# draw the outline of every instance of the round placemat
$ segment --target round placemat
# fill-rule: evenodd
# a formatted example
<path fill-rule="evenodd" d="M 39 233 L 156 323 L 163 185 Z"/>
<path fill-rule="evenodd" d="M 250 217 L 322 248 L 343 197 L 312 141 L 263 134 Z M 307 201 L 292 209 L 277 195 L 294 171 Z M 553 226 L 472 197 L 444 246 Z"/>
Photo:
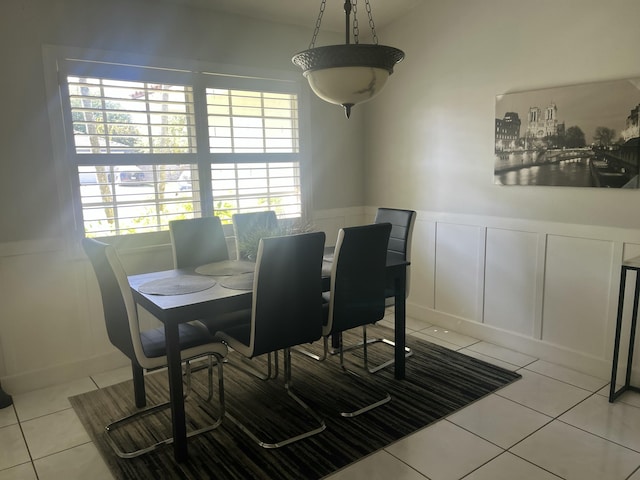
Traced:
<path fill-rule="evenodd" d="M 243 273 L 235 275 L 230 276 L 221 280 L 220 281 L 220 285 L 227 288 L 239 290 L 253 290 L 254 274 L 255 273 L 251 272 L 249 273 Z"/>
<path fill-rule="evenodd" d="M 140 293 L 156 295 L 178 295 L 199 292 L 212 287 L 216 284 L 216 280 L 205 276 L 183 275 L 181 276 L 169 277 L 161 279 L 150 281 L 141 285 L 138 289 Z"/>
<path fill-rule="evenodd" d="M 219 276 L 230 276 L 240 274 L 253 272 L 255 269 L 255 263 L 247 261 L 226 260 L 226 261 L 215 262 L 200 266 L 195 269 L 195 272 L 202 275 Z"/>

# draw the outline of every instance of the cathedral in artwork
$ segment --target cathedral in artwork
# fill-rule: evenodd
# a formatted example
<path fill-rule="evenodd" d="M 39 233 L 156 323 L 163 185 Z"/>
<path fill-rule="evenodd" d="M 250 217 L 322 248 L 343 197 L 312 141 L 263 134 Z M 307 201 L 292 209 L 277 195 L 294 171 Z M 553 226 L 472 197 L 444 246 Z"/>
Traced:
<path fill-rule="evenodd" d="M 557 107 L 553 102 L 543 110 L 538 107 L 530 107 L 528 114 L 528 119 L 526 133 L 526 138 L 534 138 L 541 139 L 550 137 L 561 136 L 564 134 L 565 127 L 564 123 L 558 121 L 557 112 Z"/>

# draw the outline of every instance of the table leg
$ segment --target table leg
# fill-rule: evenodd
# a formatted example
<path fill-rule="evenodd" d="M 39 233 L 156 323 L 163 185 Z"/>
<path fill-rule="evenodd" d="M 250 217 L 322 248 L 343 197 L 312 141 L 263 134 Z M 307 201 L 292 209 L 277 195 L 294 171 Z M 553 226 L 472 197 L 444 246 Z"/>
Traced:
<path fill-rule="evenodd" d="M 144 371 L 141 367 L 136 364 L 132 363 L 132 374 L 133 378 L 134 392 L 135 404 L 137 408 L 144 408 L 146 405 L 146 391 L 145 386 Z"/>
<path fill-rule="evenodd" d="M 186 431 L 185 410 L 183 394 L 181 359 L 179 344 L 179 335 L 178 324 L 174 322 L 166 322 L 165 327 L 166 345 L 171 408 L 172 416 L 172 424 L 174 443 L 173 443 L 175 462 L 183 462 L 187 460 L 187 442 Z"/>
<path fill-rule="evenodd" d="M 338 353 L 340 346 L 340 335 L 338 334 L 333 334 L 331 337 L 331 343 L 330 341 L 331 349 L 331 353 Z"/>
<path fill-rule="evenodd" d="M 394 323 L 395 339 L 395 348 L 394 357 L 395 355 L 394 374 L 396 379 L 405 379 L 405 369 L 406 359 L 405 355 L 406 337 L 406 266 L 399 273 L 394 280 L 395 288 Z"/>
<path fill-rule="evenodd" d="M 626 269 L 622 267 L 621 273 L 618 304 L 618 308 L 616 324 L 616 329 L 614 343 L 614 349 L 612 367 L 609 396 L 609 402 L 613 402 L 616 396 L 615 394 L 619 354 L 621 337 L 622 321 L 623 312 L 624 296 L 626 281 Z"/>
<path fill-rule="evenodd" d="M 633 361 L 633 357 L 635 342 L 636 329 L 640 292 L 640 279 L 637 270 L 636 273 L 636 279 L 634 293 L 634 298 L 629 339 L 628 353 L 626 374 L 625 381 L 625 386 L 630 386 Z"/>
<path fill-rule="evenodd" d="M 621 273 L 620 287 L 618 309 L 615 338 L 612 370 L 609 394 L 609 402 L 614 402 L 616 398 L 628 390 L 640 392 L 640 387 L 631 385 L 631 379 L 634 351 L 638 312 L 640 301 L 640 280 L 639 269 L 634 268 L 623 267 Z M 624 385 L 616 391 L 616 386 L 618 363 L 619 358 L 622 326 L 623 308 L 626 277 L 629 270 L 636 271 L 633 306 L 632 310 L 627 358 L 627 364 Z"/>

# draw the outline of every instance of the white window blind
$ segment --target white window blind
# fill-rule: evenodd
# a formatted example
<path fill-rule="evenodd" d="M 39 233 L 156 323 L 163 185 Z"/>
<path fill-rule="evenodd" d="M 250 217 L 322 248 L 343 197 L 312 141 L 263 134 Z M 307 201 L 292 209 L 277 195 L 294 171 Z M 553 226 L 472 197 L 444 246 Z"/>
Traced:
<path fill-rule="evenodd" d="M 81 78 L 69 76 L 68 80 L 69 98 L 72 114 L 72 121 L 76 153 L 102 153 L 106 154 L 127 153 L 159 154 L 170 153 L 194 153 L 196 149 L 195 122 L 193 96 L 192 88 L 187 86 L 154 84 L 96 78 Z"/>
<path fill-rule="evenodd" d="M 154 232 L 166 227 L 171 220 L 201 216 L 198 199 L 197 172 L 195 165 L 180 165 L 98 166 L 78 166 L 84 230 L 86 235 L 98 237 L 134 233 Z"/>
<path fill-rule="evenodd" d="M 295 218 L 300 216 L 301 196 L 301 190 L 298 180 L 300 175 L 298 162 L 273 162 L 271 163 L 241 163 L 213 165 L 211 173 L 212 179 L 212 190 L 216 215 L 220 216 L 223 222 L 229 223 L 233 213 L 267 210 L 273 210 L 277 212 L 279 218 Z"/>
<path fill-rule="evenodd" d="M 210 148 L 211 153 L 291 153 L 298 152 L 297 96 L 290 94 L 209 88 L 207 92 L 207 99 Z"/>
<path fill-rule="evenodd" d="M 109 69 L 103 64 L 92 65 L 73 60 L 66 76 L 62 91 L 68 92 L 66 120 L 72 147 L 69 154 L 78 176 L 77 189 L 77 209 L 85 235 L 97 237 L 152 232 L 167 229 L 170 220 L 215 214 L 228 224 L 233 213 L 271 209 L 283 218 L 300 218 L 302 209 L 299 148 L 298 95 L 272 80 L 264 82 L 265 88 L 261 89 L 261 79 L 238 78 L 239 88 L 229 88 L 234 79 L 225 76 L 222 87 L 215 87 L 217 75 L 169 71 L 164 79 L 162 70 L 131 67 Z"/>

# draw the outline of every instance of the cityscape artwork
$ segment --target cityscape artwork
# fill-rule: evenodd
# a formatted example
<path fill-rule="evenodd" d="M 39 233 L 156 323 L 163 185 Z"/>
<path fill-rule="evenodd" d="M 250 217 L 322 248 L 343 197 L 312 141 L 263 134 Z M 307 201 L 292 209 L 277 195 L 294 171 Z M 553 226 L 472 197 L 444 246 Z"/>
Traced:
<path fill-rule="evenodd" d="M 502 185 L 531 185 L 618 188 L 639 188 L 639 159 L 640 145 L 638 116 L 640 107 L 640 78 L 619 80 L 504 94 L 496 97 L 494 183 Z"/>

